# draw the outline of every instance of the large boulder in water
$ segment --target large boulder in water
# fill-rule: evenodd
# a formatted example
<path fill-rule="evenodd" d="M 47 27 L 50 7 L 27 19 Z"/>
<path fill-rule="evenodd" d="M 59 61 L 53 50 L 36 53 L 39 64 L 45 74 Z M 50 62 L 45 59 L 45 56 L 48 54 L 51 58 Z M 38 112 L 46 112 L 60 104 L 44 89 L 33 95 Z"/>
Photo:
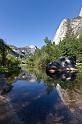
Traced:
<path fill-rule="evenodd" d="M 72 57 L 63 57 L 65 56 L 61 57 L 57 60 L 49 63 L 46 68 L 46 72 L 49 73 L 53 74 L 58 72 L 62 72 L 65 71 L 63 72 L 68 71 L 78 71 L 78 69 L 76 67 L 76 59 Z"/>

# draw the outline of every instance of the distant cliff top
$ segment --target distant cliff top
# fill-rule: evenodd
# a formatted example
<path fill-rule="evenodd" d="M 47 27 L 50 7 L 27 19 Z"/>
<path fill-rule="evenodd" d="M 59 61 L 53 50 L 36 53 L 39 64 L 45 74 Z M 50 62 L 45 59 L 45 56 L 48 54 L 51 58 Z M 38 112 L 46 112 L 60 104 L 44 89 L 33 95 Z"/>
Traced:
<path fill-rule="evenodd" d="M 73 32 L 75 36 L 76 34 L 76 37 L 78 37 L 82 31 L 82 7 L 79 14 L 80 15 L 71 19 L 63 19 L 59 26 L 59 27 L 56 32 L 52 41 L 53 43 L 54 41 L 56 45 L 58 45 L 60 41 L 61 41 L 65 38 L 68 31 L 71 30 L 72 30 L 72 34 Z"/>
<path fill-rule="evenodd" d="M 79 14 L 80 17 L 82 17 L 82 7 Z"/>

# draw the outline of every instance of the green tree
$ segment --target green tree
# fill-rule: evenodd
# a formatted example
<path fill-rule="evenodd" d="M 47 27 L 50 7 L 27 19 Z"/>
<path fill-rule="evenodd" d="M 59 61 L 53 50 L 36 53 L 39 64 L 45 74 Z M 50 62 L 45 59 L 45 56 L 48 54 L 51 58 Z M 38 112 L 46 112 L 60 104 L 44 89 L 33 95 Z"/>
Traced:
<path fill-rule="evenodd" d="M 49 40 L 47 36 L 46 38 L 45 36 L 44 41 L 46 45 L 50 45 L 51 44 L 51 40 Z"/>
<path fill-rule="evenodd" d="M 27 59 L 27 63 L 30 63 L 27 65 L 32 65 L 36 68 L 45 68 L 48 63 L 55 60 L 59 57 L 59 50 L 57 45 L 56 47 L 56 45 L 51 43 L 51 39 L 50 41 L 47 36 L 44 40 L 45 44 L 41 49 L 37 49 L 34 55 Z"/>
<path fill-rule="evenodd" d="M 0 48 L 1 60 L 1 64 L 2 66 L 6 66 L 7 59 L 6 58 L 7 52 L 11 50 L 11 48 L 7 45 L 5 43 L 3 39 L 0 39 Z"/>
<path fill-rule="evenodd" d="M 61 41 L 59 45 L 60 53 L 61 56 L 76 56 L 77 57 L 79 50 L 79 45 L 80 45 L 78 41 L 78 39 L 77 39 L 73 37 L 74 38 L 70 37 L 68 38 L 66 38 L 62 41 Z"/>

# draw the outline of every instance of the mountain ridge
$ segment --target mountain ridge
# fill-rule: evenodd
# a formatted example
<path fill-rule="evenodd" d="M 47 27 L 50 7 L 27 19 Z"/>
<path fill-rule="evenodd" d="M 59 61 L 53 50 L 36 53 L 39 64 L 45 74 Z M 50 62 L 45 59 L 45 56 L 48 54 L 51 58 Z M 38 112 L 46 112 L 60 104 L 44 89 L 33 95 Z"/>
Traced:
<path fill-rule="evenodd" d="M 31 45 L 23 47 L 17 47 L 13 45 L 9 45 L 10 48 L 12 48 L 12 54 L 17 57 L 22 57 L 20 58 L 24 57 L 28 57 L 32 55 L 34 55 L 35 52 L 37 48 L 35 45 Z"/>

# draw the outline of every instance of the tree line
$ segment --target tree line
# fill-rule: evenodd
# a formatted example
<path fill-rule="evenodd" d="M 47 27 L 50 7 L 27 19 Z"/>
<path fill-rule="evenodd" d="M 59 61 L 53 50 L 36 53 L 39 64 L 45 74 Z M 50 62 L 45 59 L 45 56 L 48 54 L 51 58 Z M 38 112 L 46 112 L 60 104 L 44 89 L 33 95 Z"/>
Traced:
<path fill-rule="evenodd" d="M 41 49 L 37 48 L 35 54 L 29 57 L 25 58 L 23 58 L 23 59 L 27 65 L 27 68 L 32 67 L 38 69 L 44 69 L 49 62 L 57 60 L 59 57 L 64 56 L 71 56 L 76 58 L 76 62 L 81 63 L 82 63 L 82 35 L 78 36 L 80 37 L 78 38 L 72 34 L 73 35 L 68 36 L 68 33 L 65 38 L 61 41 L 60 42 L 58 45 L 55 45 L 55 43 L 51 43 L 53 42 L 47 38 L 49 37 L 45 37 L 44 42 L 45 44 Z M 5 40 L 0 39 L 0 68 L 3 69 L 1 68 L 6 68 L 8 70 L 16 70 L 17 66 L 18 67 L 22 60 L 19 58 L 17 58 L 10 53 L 12 53 L 12 49 L 7 45 L 6 44 L 4 41 Z M 20 63 L 19 61 L 20 59 Z"/>
<path fill-rule="evenodd" d="M 82 61 L 82 35 L 78 36 L 80 37 L 78 38 L 73 35 L 72 34 L 69 38 L 68 35 L 57 45 L 54 44 L 56 43 L 52 43 L 51 40 L 47 39 L 49 38 L 47 37 L 46 36 L 44 40 L 45 44 L 41 49 L 37 49 L 34 55 L 28 58 L 27 59 L 27 64 L 32 67 L 39 68 L 45 68 L 48 63 L 52 61 L 54 61 L 60 57 L 63 56 L 71 56 L 76 58 L 76 62 L 81 63 Z"/>
<path fill-rule="evenodd" d="M 0 39 L 0 73 L 3 73 L 1 72 L 5 73 L 9 73 L 10 74 L 15 72 L 19 70 L 19 61 L 16 57 L 12 55 L 12 49 L 8 46 L 10 45 L 7 45 L 3 39 Z"/>

